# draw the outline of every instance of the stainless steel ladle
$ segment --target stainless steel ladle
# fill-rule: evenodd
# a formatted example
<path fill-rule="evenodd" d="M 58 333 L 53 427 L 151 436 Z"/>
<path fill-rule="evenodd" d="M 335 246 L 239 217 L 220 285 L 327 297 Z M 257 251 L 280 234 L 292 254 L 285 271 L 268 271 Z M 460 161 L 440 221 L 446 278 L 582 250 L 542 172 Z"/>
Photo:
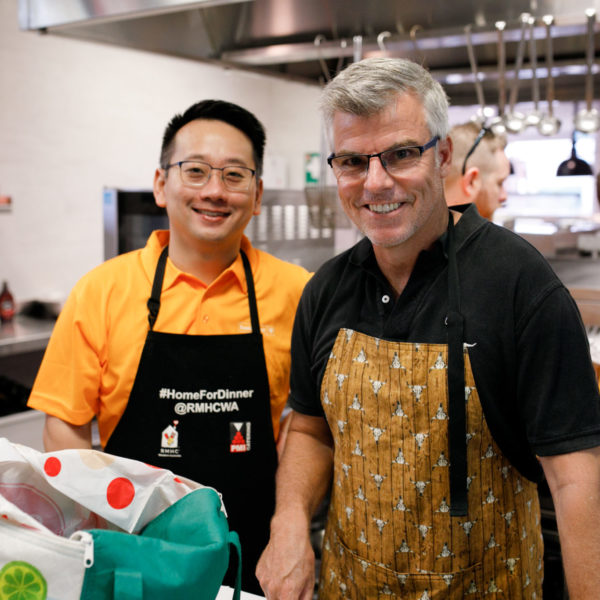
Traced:
<path fill-rule="evenodd" d="M 471 35 L 471 25 L 467 25 L 464 29 L 465 33 L 468 55 L 472 72 L 477 99 L 479 104 L 479 108 L 476 114 L 471 117 L 472 121 L 476 122 L 479 126 L 483 126 L 486 120 L 486 109 L 483 91 L 473 47 Z"/>
<path fill-rule="evenodd" d="M 552 75 L 553 65 L 553 53 L 551 31 L 551 26 L 554 20 L 553 16 L 547 15 L 543 17 L 546 30 L 546 56 L 547 78 L 547 113 L 540 120 L 538 124 L 538 130 L 540 134 L 547 136 L 555 135 L 559 131 L 561 123 L 559 119 L 554 116 L 553 112 L 554 90 L 553 73 Z"/>
<path fill-rule="evenodd" d="M 521 35 L 518 47 L 515 61 L 514 74 L 511 90 L 509 104 L 509 109 L 504 118 L 504 124 L 507 131 L 511 133 L 520 133 L 526 126 L 525 120 L 526 118 L 524 114 L 514 109 L 517 101 L 518 96 L 519 80 L 523 62 L 527 29 L 529 22 L 531 16 L 527 13 L 521 14 Z"/>
<path fill-rule="evenodd" d="M 499 93 L 498 102 L 498 115 L 490 121 L 489 127 L 496 135 L 505 133 L 506 129 L 504 118 L 504 113 L 506 97 L 505 82 L 505 70 L 506 64 L 504 40 L 503 34 L 506 24 L 504 21 L 498 21 L 495 25 L 498 32 L 498 40 L 497 44 L 498 50 L 498 71 L 499 75 L 498 86 Z"/>
<path fill-rule="evenodd" d="M 537 52 L 534 28 L 535 22 L 535 18 L 530 16 L 529 23 L 529 58 L 532 75 L 532 97 L 534 108 L 526 116 L 526 127 L 537 127 L 542 117 L 542 113 L 539 109 L 539 82 L 537 76 Z"/>
<path fill-rule="evenodd" d="M 594 30 L 596 18 L 596 12 L 593 8 L 586 11 L 588 29 L 587 64 L 586 86 L 585 91 L 586 107 L 577 113 L 574 121 L 575 129 L 584 133 L 591 133 L 600 130 L 600 114 L 598 110 L 592 107 L 593 91 L 593 82 L 594 44 Z"/>

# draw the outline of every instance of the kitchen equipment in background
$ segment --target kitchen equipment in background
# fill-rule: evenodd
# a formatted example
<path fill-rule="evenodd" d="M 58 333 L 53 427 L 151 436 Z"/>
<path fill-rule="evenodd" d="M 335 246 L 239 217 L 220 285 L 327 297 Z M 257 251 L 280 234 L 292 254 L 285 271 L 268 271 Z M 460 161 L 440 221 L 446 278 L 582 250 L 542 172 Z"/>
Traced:
<path fill-rule="evenodd" d="M 520 76 L 524 55 L 526 38 L 530 17 L 528 13 L 521 14 L 521 35 L 518 46 L 515 64 L 509 103 L 509 110 L 504 117 L 504 124 L 508 133 L 519 133 L 526 127 L 526 116 L 522 113 L 514 109 L 517 101 Z"/>
<path fill-rule="evenodd" d="M 418 31 L 423 29 L 419 24 L 415 24 L 410 30 L 409 35 L 414 48 L 414 56 L 413 60 L 418 63 L 425 68 L 428 69 L 427 62 L 427 58 L 425 54 L 421 50 L 418 45 L 416 36 Z"/>
<path fill-rule="evenodd" d="M 389 53 L 385 45 L 385 40 L 390 37 L 391 37 L 391 32 L 389 31 L 383 31 L 378 34 L 377 39 L 377 43 L 380 50 L 383 54 L 383 55 L 388 57 Z"/>
<path fill-rule="evenodd" d="M 504 40 L 504 30 L 507 24 L 503 21 L 498 21 L 494 24 L 497 30 L 498 76 L 499 76 L 498 87 L 498 114 L 489 124 L 490 129 L 497 135 L 503 134 L 506 130 L 504 113 L 506 98 L 505 80 L 506 58 Z"/>
<path fill-rule="evenodd" d="M 169 225 L 166 211 L 156 205 L 153 192 L 149 190 L 121 190 L 105 188 L 103 194 L 104 244 L 104 256 L 105 260 L 128 251 L 143 247 L 152 231 L 156 229 L 168 229 Z"/>
<path fill-rule="evenodd" d="M 539 81 L 537 77 L 537 52 L 534 28 L 535 24 L 535 17 L 530 17 L 528 25 L 529 25 L 529 58 L 532 75 L 532 99 L 534 107 L 526 116 L 526 127 L 537 127 L 542 117 L 542 113 L 539 109 Z"/>
<path fill-rule="evenodd" d="M 326 201 L 308 203 L 304 190 L 264 190 L 260 215 L 253 216 L 245 232 L 256 248 L 270 253 L 280 258 L 303 266 L 310 271 L 314 271 L 326 260 L 335 255 L 335 218 L 333 212 L 337 203 L 337 193 Z M 165 210 L 156 206 L 152 190 L 123 190 L 108 188 L 103 191 L 104 231 L 104 258 L 108 259 L 128 251 L 143 247 L 150 233 L 156 229 L 168 229 L 169 225 Z"/>
<path fill-rule="evenodd" d="M 27 402 L 31 389 L 20 382 L 7 376 L 0 374 L 0 417 L 22 412 L 28 410 L 27 406 Z"/>
<path fill-rule="evenodd" d="M 571 156 L 560 164 L 557 170 L 557 176 L 593 175 L 593 173 L 589 164 L 583 160 L 577 157 L 576 150 L 576 131 L 573 129 L 572 138 L 572 147 Z"/>
<path fill-rule="evenodd" d="M 445 86 L 453 106 L 471 106 L 476 103 L 465 52 L 464 25 L 474 23 L 473 40 L 481 66 L 492 61 L 496 41 L 495 20 L 506 20 L 505 40 L 518 40 L 519 14 L 529 12 L 540 17 L 545 13 L 554 14 L 553 32 L 556 50 L 554 75 L 557 95 L 562 100 L 576 101 L 584 97 L 578 49 L 586 27 L 579 17 L 589 5 L 600 11 L 598 0 L 512 0 L 503 3 L 486 0 L 456 0 L 452 2 L 400 2 L 396 0 L 253 0 L 249 3 L 223 0 L 130 0 L 126 2 L 79 0 L 14 0 L 19 6 L 18 22 L 22 28 L 47 34 L 118 45 L 193 60 L 216 62 L 226 68 L 257 70 L 287 79 L 298 79 L 317 85 L 324 76 L 319 57 L 327 62 L 328 71 L 333 78 L 336 60 L 350 61 L 352 57 L 352 36 L 363 35 L 363 55 L 370 56 L 382 51 L 376 39 L 378 32 L 388 31 L 392 34 L 386 41 L 386 52 L 394 56 L 414 56 L 418 63 L 423 56 L 432 75 Z M 486 95 L 497 94 L 496 82 L 490 77 L 482 80 Z M 414 41 L 409 32 L 418 25 L 418 52 L 414 55 Z M 318 32 L 328 37 L 317 48 L 313 42 Z M 522 79 L 519 93 L 530 89 L 531 80 Z M 513 44 L 507 45 L 509 62 L 514 63 Z"/>
<path fill-rule="evenodd" d="M 555 135 L 559 131 L 561 124 L 559 119 L 555 117 L 553 113 L 554 91 L 554 86 L 552 70 L 553 68 L 553 52 L 551 27 L 554 19 L 551 15 L 545 15 L 543 19 L 546 31 L 546 58 L 547 80 L 547 113 L 540 120 L 538 124 L 538 130 L 540 134 L 547 136 Z"/>
<path fill-rule="evenodd" d="M 593 9 L 586 9 L 588 40 L 587 49 L 587 68 L 585 92 L 586 107 L 577 113 L 575 119 L 575 129 L 584 133 L 591 133 L 600 130 L 600 114 L 598 110 L 592 107 L 593 91 L 593 68 L 595 51 L 594 44 L 594 32 L 596 17 L 596 11 Z"/>
<path fill-rule="evenodd" d="M 323 57 L 319 50 L 318 58 L 325 81 L 327 82 L 331 81 L 331 76 L 328 68 Z M 313 43 L 318 50 L 322 42 L 325 41 L 325 36 L 319 33 L 315 38 Z"/>
<path fill-rule="evenodd" d="M 471 120 L 478 124 L 481 128 L 483 126 L 490 115 L 488 114 L 489 110 L 485 103 L 482 85 L 474 52 L 471 34 L 472 25 L 467 25 L 464 29 L 470 66 L 473 77 L 477 100 L 479 105 L 479 108 L 476 114 L 471 117 Z"/>

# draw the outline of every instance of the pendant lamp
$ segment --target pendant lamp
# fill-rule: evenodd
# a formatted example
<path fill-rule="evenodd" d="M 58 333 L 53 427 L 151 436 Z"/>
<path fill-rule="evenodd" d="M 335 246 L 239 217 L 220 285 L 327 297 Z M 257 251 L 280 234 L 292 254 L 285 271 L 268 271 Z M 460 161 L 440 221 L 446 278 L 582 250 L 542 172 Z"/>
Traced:
<path fill-rule="evenodd" d="M 575 131 L 573 131 L 572 138 L 572 150 L 570 158 L 562 162 L 557 169 L 557 176 L 593 175 L 593 173 L 589 164 L 576 156 L 576 146 Z"/>

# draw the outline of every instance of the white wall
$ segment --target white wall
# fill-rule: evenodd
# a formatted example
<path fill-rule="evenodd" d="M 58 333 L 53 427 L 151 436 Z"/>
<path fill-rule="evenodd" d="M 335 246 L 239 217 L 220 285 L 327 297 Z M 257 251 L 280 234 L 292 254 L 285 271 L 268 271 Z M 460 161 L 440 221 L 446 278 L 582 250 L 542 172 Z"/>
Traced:
<path fill-rule="evenodd" d="M 304 182 L 304 152 L 320 151 L 320 121 L 316 108 L 319 86 L 306 85 L 172 57 L 18 30 L 17 0 L 0 0 L 0 194 L 12 197 L 12 210 L 0 213 L 0 280 L 7 279 L 18 302 L 33 299 L 62 301 L 78 278 L 103 259 L 102 187 L 150 188 L 158 157 L 163 130 L 172 115 L 205 98 L 220 98 L 238 103 L 256 114 L 267 130 L 267 155 L 284 158 L 287 164 L 289 188 L 302 189 Z"/>

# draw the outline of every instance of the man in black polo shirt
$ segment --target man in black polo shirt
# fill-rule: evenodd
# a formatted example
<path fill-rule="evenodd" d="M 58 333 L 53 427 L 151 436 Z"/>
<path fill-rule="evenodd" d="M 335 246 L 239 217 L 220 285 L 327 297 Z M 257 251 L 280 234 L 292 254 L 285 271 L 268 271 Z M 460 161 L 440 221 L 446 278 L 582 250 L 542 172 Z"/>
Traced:
<path fill-rule="evenodd" d="M 397 597 L 411 600 L 481 598 L 512 600 L 542 598 L 543 556 L 537 484 L 545 474 L 553 495 L 571 600 L 597 597 L 600 583 L 600 399 L 586 336 L 574 301 L 539 253 L 518 236 L 483 219 L 471 205 L 461 212 L 447 208 L 442 187 L 452 156 L 445 93 L 424 68 L 405 60 L 376 58 L 352 64 L 325 87 L 322 102 L 325 117 L 332 126 L 334 153 L 329 157 L 344 210 L 366 238 L 324 265 L 307 285 L 297 312 L 292 345 L 291 405 L 295 410 L 277 477 L 277 510 L 271 522 L 271 538 L 256 571 L 268 599 L 311 599 L 314 582 L 314 558 L 308 534 L 311 515 L 331 484 L 331 499 L 319 581 L 320 599 Z"/>

